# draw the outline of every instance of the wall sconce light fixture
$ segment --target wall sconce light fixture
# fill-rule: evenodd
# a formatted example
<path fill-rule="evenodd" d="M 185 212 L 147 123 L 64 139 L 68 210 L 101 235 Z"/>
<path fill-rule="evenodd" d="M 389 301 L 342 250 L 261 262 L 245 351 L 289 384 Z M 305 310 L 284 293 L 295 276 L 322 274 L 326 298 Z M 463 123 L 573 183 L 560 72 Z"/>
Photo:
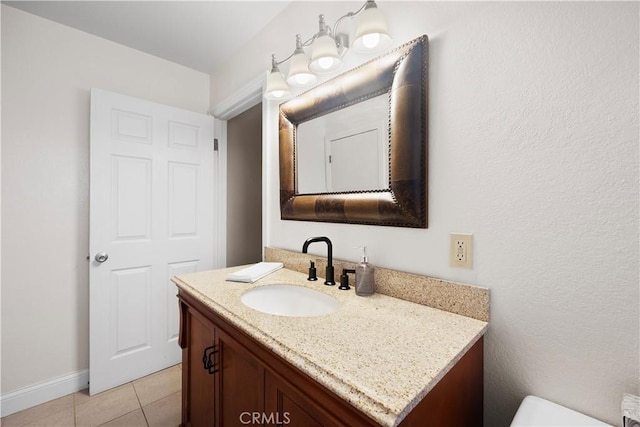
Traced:
<path fill-rule="evenodd" d="M 378 9 L 374 0 L 367 0 L 361 8 L 354 12 L 350 12 L 338 19 L 332 29 L 327 25 L 324 14 L 319 15 L 319 31 L 303 43 L 301 35 L 296 35 L 296 49 L 286 58 L 278 62 L 276 56 L 272 54 L 272 68 L 267 78 L 267 82 L 264 96 L 268 99 L 283 99 L 291 95 L 290 86 L 302 87 L 316 83 L 318 74 L 330 73 L 340 68 L 342 64 L 342 59 L 350 47 L 348 33 L 337 33 L 339 24 L 346 18 L 356 18 L 356 30 L 353 45 L 353 49 L 359 52 L 374 52 L 382 50 L 389 46 L 392 40 L 389 33 L 383 13 Z M 278 67 L 289 60 L 291 61 L 286 79 Z M 304 49 L 309 47 L 310 53 L 310 59 Z"/>

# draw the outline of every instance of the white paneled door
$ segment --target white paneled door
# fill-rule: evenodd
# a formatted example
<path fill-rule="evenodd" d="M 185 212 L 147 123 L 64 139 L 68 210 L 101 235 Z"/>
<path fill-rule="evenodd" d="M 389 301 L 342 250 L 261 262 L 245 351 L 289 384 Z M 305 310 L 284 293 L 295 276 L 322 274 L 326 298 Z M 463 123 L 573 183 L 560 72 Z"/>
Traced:
<path fill-rule="evenodd" d="M 177 290 L 169 279 L 176 275 L 214 268 L 214 179 L 213 118 L 207 116 L 101 90 L 91 89 L 90 181 L 90 393 L 94 394 L 180 362 L 181 351 L 177 343 L 179 322 Z"/>

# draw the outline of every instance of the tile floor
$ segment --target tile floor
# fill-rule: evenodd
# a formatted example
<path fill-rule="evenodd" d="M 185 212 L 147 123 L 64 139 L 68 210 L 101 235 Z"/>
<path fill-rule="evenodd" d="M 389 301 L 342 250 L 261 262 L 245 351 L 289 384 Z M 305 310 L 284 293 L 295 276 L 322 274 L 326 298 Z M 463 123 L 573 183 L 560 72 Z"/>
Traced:
<path fill-rule="evenodd" d="M 0 427 L 28 426 L 33 427 L 173 427 L 179 426 L 181 419 L 181 365 L 177 365 L 91 397 L 86 389 L 8 416 L 0 420 Z"/>

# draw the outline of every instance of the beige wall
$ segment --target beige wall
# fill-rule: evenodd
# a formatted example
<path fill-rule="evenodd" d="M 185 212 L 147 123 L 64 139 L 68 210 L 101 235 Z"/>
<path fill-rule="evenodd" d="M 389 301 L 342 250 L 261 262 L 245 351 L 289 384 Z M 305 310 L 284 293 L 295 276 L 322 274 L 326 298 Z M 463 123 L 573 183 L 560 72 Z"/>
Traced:
<path fill-rule="evenodd" d="M 227 265 L 232 266 L 253 263 L 261 261 L 262 255 L 262 104 L 259 104 L 228 121 L 227 128 Z"/>
<path fill-rule="evenodd" d="M 357 261 L 357 245 L 366 244 L 371 264 L 485 286 L 491 289 L 491 322 L 485 343 L 485 426 L 507 426 L 524 395 L 535 394 L 618 425 L 622 392 L 640 393 L 639 352 L 639 179 L 638 96 L 639 4 L 635 2 L 409 2 L 379 1 L 397 45 L 426 33 L 429 37 L 429 228 L 424 230 L 280 220 L 278 186 L 277 104 L 266 105 L 264 144 L 266 190 L 264 212 L 266 232 L 265 245 L 299 251 L 308 236 L 325 235 L 333 240 L 335 257 Z M 230 94 L 268 67 L 271 52 L 282 58 L 289 54 L 297 32 L 308 38 L 316 27 L 317 14 L 324 12 L 329 23 L 360 4 L 338 2 L 294 2 L 253 41 L 213 75 L 212 106 Z M 450 232 L 474 232 L 475 259 L 472 271 L 449 268 L 447 256 Z M 369 58 L 350 51 L 345 69 L 351 68 Z"/>
<path fill-rule="evenodd" d="M 90 88 L 95 87 L 203 113 L 207 110 L 209 102 L 209 76 L 158 58 L 2 5 L 2 308 L 2 394 L 88 368 L 88 285 L 89 157 L 89 124 Z"/>

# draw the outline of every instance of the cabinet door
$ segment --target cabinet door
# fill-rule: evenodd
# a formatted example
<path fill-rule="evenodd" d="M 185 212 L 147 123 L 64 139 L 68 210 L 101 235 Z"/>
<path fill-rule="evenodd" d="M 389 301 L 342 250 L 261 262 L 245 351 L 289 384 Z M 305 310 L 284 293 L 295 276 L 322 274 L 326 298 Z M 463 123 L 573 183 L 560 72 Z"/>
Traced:
<path fill-rule="evenodd" d="M 322 408 L 316 405 L 310 397 L 305 396 L 293 387 L 268 370 L 265 376 L 266 382 L 266 414 L 277 420 L 274 424 L 279 425 L 303 426 L 308 427 L 335 426 L 343 425 Z"/>
<path fill-rule="evenodd" d="M 247 349 L 230 336 L 218 329 L 218 340 L 220 351 L 220 370 L 219 374 L 220 388 L 220 410 L 221 426 L 237 426 L 245 424 L 257 414 L 261 416 L 264 411 L 264 367 L 252 356 Z"/>
<path fill-rule="evenodd" d="M 205 368 L 204 358 L 215 362 L 216 354 L 210 354 L 214 351 L 215 337 L 215 327 L 211 322 L 199 313 L 181 302 L 181 319 L 182 323 L 180 343 L 183 348 L 182 402 L 182 425 L 186 427 L 211 427 L 219 424 L 216 419 L 216 389 L 217 373 L 210 373 L 214 368 L 209 369 Z"/>

